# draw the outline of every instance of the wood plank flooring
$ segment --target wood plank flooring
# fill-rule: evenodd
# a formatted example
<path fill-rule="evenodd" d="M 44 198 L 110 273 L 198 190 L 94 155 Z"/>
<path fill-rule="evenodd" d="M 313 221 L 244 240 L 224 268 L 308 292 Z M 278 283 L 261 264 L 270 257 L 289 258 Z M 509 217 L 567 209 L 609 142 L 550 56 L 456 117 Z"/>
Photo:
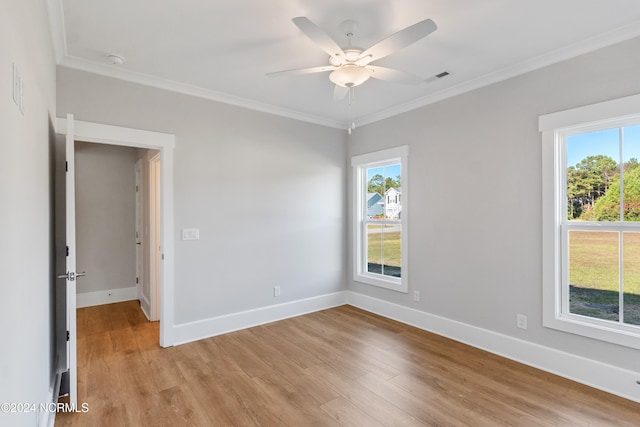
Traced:
<path fill-rule="evenodd" d="M 158 323 L 147 322 L 136 301 L 78 309 L 78 353 L 79 403 L 88 402 L 89 413 L 57 413 L 55 426 L 438 426 L 640 426 L 640 404 L 635 403 L 412 327 L 371 314 L 350 306 L 344 306 L 166 349 L 158 347 Z"/>

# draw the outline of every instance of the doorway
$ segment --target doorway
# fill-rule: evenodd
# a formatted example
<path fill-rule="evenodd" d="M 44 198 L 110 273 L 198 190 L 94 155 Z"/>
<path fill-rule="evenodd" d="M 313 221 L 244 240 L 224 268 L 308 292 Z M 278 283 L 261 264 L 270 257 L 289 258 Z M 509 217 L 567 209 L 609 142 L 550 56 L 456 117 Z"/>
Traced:
<path fill-rule="evenodd" d="M 132 147 L 91 143 L 76 140 L 74 144 L 75 184 L 75 192 L 76 264 L 79 271 L 88 272 L 87 276 L 77 281 L 77 307 L 81 308 L 140 299 L 139 286 L 143 284 L 138 274 L 137 257 L 138 250 L 149 244 L 142 230 L 145 221 L 143 212 L 136 218 L 138 197 L 144 202 L 143 188 L 136 180 L 135 166 L 138 160 L 148 156 L 147 151 Z M 141 258 L 141 272 L 148 262 Z"/>
<path fill-rule="evenodd" d="M 173 274 L 174 268 L 173 253 L 173 151 L 175 144 L 175 136 L 167 134 L 80 121 L 74 121 L 75 140 L 109 145 L 158 150 L 157 174 L 160 178 L 158 186 L 158 204 L 160 212 L 159 230 L 157 239 L 160 259 L 157 269 L 159 279 L 158 318 L 160 322 L 160 346 L 165 347 L 173 345 L 173 312 L 170 308 L 173 302 Z M 57 118 L 56 127 L 59 133 L 64 134 L 67 127 L 67 119 Z"/>

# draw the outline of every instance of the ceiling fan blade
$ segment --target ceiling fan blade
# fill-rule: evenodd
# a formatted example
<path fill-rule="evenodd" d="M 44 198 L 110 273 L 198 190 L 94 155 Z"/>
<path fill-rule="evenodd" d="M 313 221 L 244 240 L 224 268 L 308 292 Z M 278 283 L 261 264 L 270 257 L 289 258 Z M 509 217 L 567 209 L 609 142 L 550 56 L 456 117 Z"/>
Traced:
<path fill-rule="evenodd" d="M 344 99 L 344 98 L 349 91 L 349 89 L 350 88 L 337 85 L 335 85 L 333 96 L 334 101 L 338 101 Z"/>
<path fill-rule="evenodd" d="M 418 85 L 422 83 L 424 79 L 409 73 L 389 68 L 369 65 L 366 68 L 371 71 L 371 77 L 381 80 L 389 81 L 402 84 L 411 85 Z"/>
<path fill-rule="evenodd" d="M 437 29 L 436 24 L 430 19 L 426 19 L 397 32 L 379 42 L 370 48 L 361 53 L 360 58 L 365 62 L 359 65 L 365 65 L 378 59 L 380 59 L 414 43 L 430 34 Z"/>
<path fill-rule="evenodd" d="M 300 75 L 332 71 L 338 68 L 337 67 L 331 66 L 320 66 L 318 67 L 314 67 L 308 68 L 287 70 L 276 72 L 267 73 L 266 75 L 270 77 L 286 76 L 287 75 L 291 76 L 292 75 Z"/>
<path fill-rule="evenodd" d="M 323 30 L 307 18 L 305 17 L 297 17 L 292 19 L 292 21 L 303 33 L 323 50 L 331 56 L 329 57 L 336 57 L 344 58 L 345 54 L 342 48 Z"/>

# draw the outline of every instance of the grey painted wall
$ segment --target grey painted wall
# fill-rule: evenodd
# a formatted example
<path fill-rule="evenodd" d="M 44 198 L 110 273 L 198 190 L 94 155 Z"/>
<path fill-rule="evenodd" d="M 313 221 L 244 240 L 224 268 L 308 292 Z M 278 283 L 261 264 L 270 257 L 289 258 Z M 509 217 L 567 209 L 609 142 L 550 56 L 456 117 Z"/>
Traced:
<path fill-rule="evenodd" d="M 175 321 L 179 324 L 344 290 L 346 285 L 346 163 L 345 132 L 104 77 L 58 67 L 58 114 L 74 113 L 76 119 L 176 134 L 175 163 Z M 200 228 L 200 241 L 181 241 L 181 228 Z M 282 288 L 282 297 L 273 298 L 273 288 L 276 284 Z"/>
<path fill-rule="evenodd" d="M 357 129 L 348 142 L 349 156 L 405 144 L 410 145 L 409 166 L 410 191 L 409 232 L 409 295 L 351 282 L 347 287 L 351 290 L 444 317 L 636 371 L 640 369 L 640 353 L 635 350 L 542 328 L 541 244 L 542 240 L 541 197 L 541 137 L 537 129 L 539 115 L 639 93 L 640 39 L 635 39 L 455 97 L 408 113 Z M 528 330 L 516 329 L 516 313 L 528 315 Z M 413 290 L 421 290 L 421 302 L 412 301 Z"/>
<path fill-rule="evenodd" d="M 0 237 L 0 270 L 3 274 L 0 289 L 0 334 L 2 338 L 2 350 L 0 354 L 0 402 L 47 402 L 54 375 L 55 342 L 53 337 L 55 322 L 53 302 L 55 287 L 53 253 L 53 165 L 55 138 L 53 128 L 56 115 L 55 104 L 55 63 L 49 31 L 45 2 L 30 0 L 3 2 L 0 17 L 0 119 Z M 12 100 L 12 67 L 15 62 L 24 81 L 25 110 L 22 115 Z M 38 415 L 34 412 L 18 414 L 0 412 L 0 425 L 23 426 L 34 426 Z"/>
<path fill-rule="evenodd" d="M 77 283 L 77 293 L 94 292 L 135 286 L 136 268 L 135 239 L 135 179 L 134 166 L 138 157 L 138 150 L 134 148 L 81 142 L 76 142 L 75 148 L 76 172 L 76 227 L 77 271 L 87 271 L 87 276 Z"/>

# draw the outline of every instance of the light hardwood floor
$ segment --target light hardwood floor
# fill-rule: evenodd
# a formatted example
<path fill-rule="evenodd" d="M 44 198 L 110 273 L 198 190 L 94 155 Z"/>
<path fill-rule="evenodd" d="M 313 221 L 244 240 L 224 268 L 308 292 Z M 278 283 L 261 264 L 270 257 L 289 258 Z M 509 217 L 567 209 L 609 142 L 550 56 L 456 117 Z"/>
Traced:
<path fill-rule="evenodd" d="M 78 309 L 78 351 L 79 403 L 87 402 L 89 413 L 58 413 L 55 426 L 373 426 L 607 426 L 640 426 L 640 405 L 418 329 L 371 314 L 350 306 L 344 306 L 166 349 L 158 346 L 158 324 L 147 322 L 136 301 Z"/>

